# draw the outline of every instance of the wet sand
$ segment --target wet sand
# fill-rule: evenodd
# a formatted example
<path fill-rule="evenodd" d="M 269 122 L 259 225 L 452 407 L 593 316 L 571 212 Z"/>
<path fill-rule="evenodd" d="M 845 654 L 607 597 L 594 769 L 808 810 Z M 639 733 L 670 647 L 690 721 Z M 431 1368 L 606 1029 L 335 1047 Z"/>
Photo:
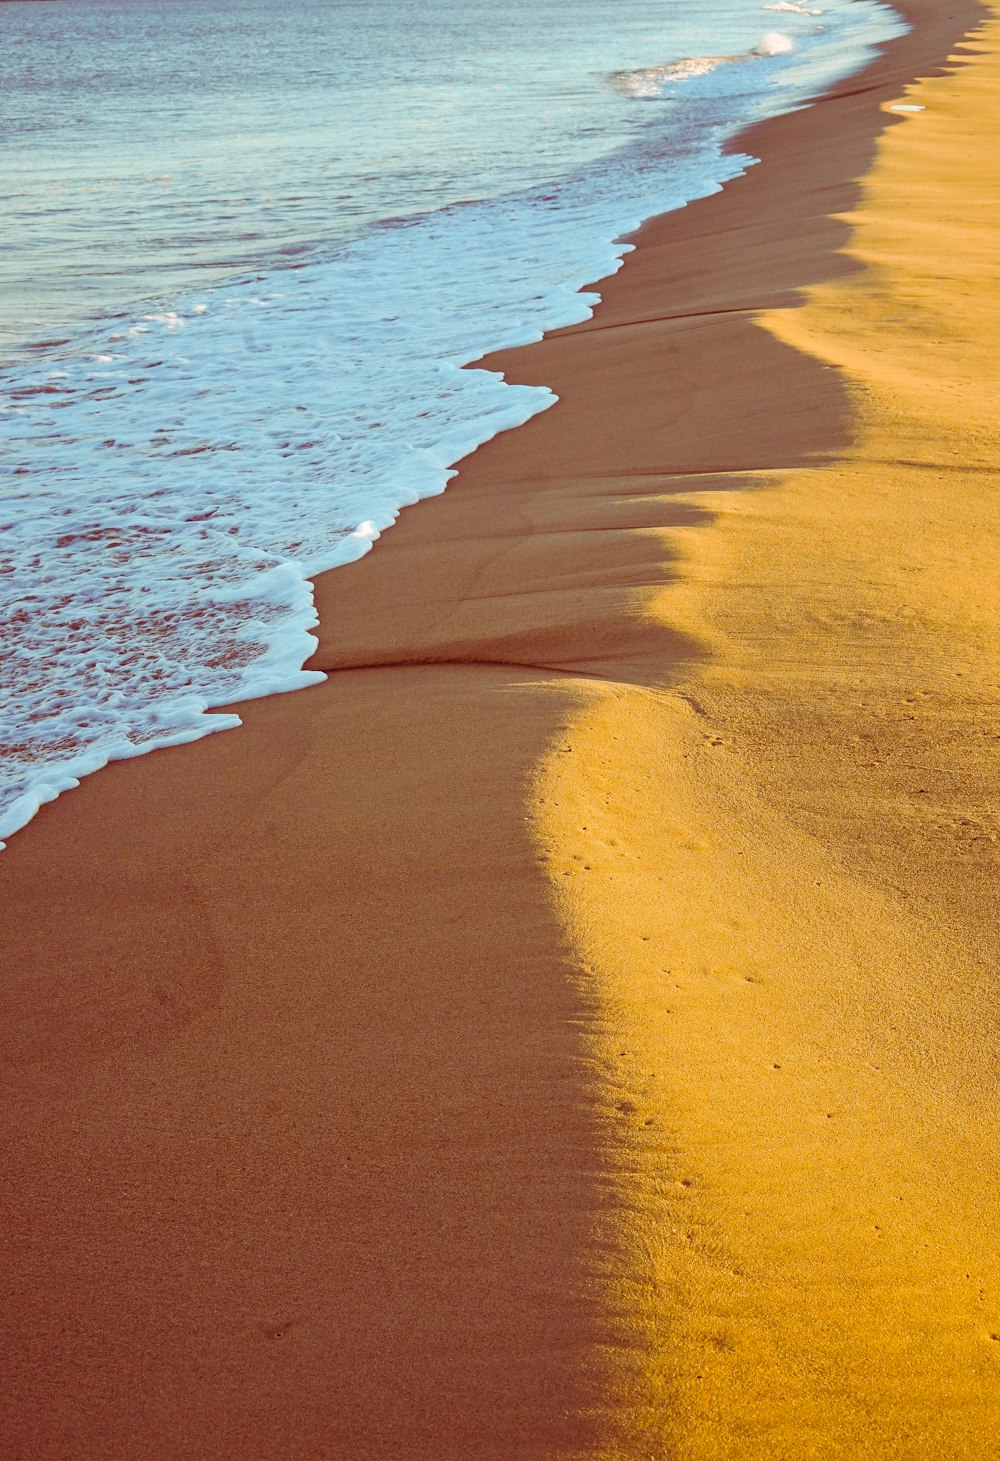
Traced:
<path fill-rule="evenodd" d="M 558 391 L 560 405 L 474 454 L 445 495 L 408 512 L 368 558 L 319 581 L 322 687 L 244 706 L 244 730 L 110 768 L 43 811 L 0 858 L 4 910 L 4 1267 L 9 1276 L 0 1449 L 40 1457 L 982 1457 L 1000 1448 L 995 1052 L 989 666 L 997 648 L 986 551 L 997 450 L 992 222 L 1000 189 L 992 135 L 998 25 L 947 63 L 982 10 L 910 0 L 917 29 L 815 108 L 761 126 L 738 143 L 764 160 L 721 194 L 647 225 L 592 321 L 489 363 Z M 926 112 L 892 118 L 904 94 Z"/>

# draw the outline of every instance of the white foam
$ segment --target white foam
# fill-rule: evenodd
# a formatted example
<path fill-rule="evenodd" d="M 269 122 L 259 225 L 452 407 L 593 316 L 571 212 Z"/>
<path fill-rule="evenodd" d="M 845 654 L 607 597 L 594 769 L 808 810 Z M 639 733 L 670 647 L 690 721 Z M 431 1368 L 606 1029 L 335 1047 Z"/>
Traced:
<path fill-rule="evenodd" d="M 766 11 L 779 12 L 803 16 L 819 16 L 823 14 L 822 8 L 810 8 L 800 4 L 794 3 L 790 0 L 776 0 L 776 3 L 766 4 L 761 8 Z"/>
<path fill-rule="evenodd" d="M 754 54 L 764 57 L 773 56 L 779 56 L 794 50 L 794 42 L 788 35 L 778 32 L 770 32 L 763 37 L 754 49 Z"/>

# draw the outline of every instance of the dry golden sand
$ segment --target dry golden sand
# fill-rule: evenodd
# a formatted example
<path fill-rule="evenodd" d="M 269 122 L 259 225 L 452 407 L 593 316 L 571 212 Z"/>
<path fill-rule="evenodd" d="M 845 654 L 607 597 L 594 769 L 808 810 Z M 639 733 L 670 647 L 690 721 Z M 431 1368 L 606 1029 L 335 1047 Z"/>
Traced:
<path fill-rule="evenodd" d="M 996 22 L 938 74 L 980 9 L 909 0 L 918 28 L 820 106 L 759 128 L 747 144 L 765 160 L 721 194 L 648 226 L 593 321 L 502 360 L 511 377 L 553 384 L 561 404 L 471 457 L 447 495 L 408 513 L 368 560 L 320 580 L 323 687 L 245 707 L 245 730 L 111 768 L 44 811 L 0 859 L 5 914 L 3 1259 L 8 1281 L 0 1451 L 10 1456 L 333 1458 L 980 1458 L 1000 1452 L 1000 1361 L 991 1008 L 987 673 L 996 648 L 986 556 L 996 458 L 996 335 L 991 239 L 1000 189 L 991 134 L 999 72 Z M 902 94 L 928 110 L 887 125 Z"/>
<path fill-rule="evenodd" d="M 887 134 L 850 220 L 849 256 L 860 270 L 809 291 L 805 308 L 763 312 L 757 325 L 798 350 L 846 371 L 856 442 L 830 466 L 705 484 L 696 499 L 716 520 L 666 536 L 682 563 L 678 581 L 642 604 L 642 612 L 708 647 L 708 662 L 679 677 L 671 694 L 596 684 L 537 778 L 536 816 L 564 916 L 605 1016 L 593 1052 L 609 1111 L 620 1111 L 619 1186 L 629 1259 L 616 1274 L 623 1341 L 643 1323 L 646 1355 L 611 1359 L 632 1431 L 619 1453 L 635 1455 L 635 1430 L 650 1436 L 650 1454 L 684 1457 L 982 1457 L 1000 1454 L 1000 1216 L 998 1198 L 996 749 L 998 361 L 995 223 L 1000 164 L 987 117 L 999 96 L 995 21 L 955 77 L 907 88 L 906 102 L 927 108 Z M 784 410 L 781 376 L 761 409 Z"/>

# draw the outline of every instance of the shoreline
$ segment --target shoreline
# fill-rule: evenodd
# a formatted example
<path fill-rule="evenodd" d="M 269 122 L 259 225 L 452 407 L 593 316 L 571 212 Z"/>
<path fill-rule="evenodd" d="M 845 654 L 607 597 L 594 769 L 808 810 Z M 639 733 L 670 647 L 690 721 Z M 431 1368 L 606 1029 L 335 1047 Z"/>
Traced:
<path fill-rule="evenodd" d="M 395 500 L 384 503 L 370 502 L 358 509 L 365 519 L 341 537 L 330 540 L 318 555 L 303 553 L 297 560 L 279 567 L 279 573 L 292 572 L 297 581 L 294 606 L 286 597 L 284 619 L 276 629 L 268 622 L 259 625 L 257 657 L 244 666 L 242 687 L 233 686 L 231 672 L 226 669 L 231 657 L 239 663 L 246 646 L 243 641 L 253 624 L 236 625 L 235 637 L 202 647 L 205 660 L 194 699 L 196 705 L 207 705 L 207 709 L 189 715 L 173 711 L 165 718 L 156 712 L 156 699 L 146 704 L 143 713 L 153 718 L 148 724 L 119 725 L 121 736 L 116 750 L 85 740 L 75 746 L 67 762 L 45 763 L 39 784 L 31 783 L 14 801 L 6 800 L 0 812 L 0 849 L 50 801 L 79 785 L 81 779 L 117 761 L 198 740 L 209 734 L 237 728 L 239 721 L 229 707 L 272 694 L 305 688 L 311 677 L 301 669 L 313 641 L 310 622 L 314 581 L 325 572 L 366 556 L 371 547 L 395 522 L 403 508 Z M 466 369 L 475 369 L 486 354 L 497 354 L 534 344 L 542 336 L 589 317 L 594 303 L 600 298 L 599 285 L 619 269 L 626 252 L 634 246 L 626 241 L 641 227 L 622 224 L 623 231 L 612 234 L 610 228 L 589 237 L 590 264 L 575 267 L 576 287 L 571 280 L 544 298 L 543 318 L 528 318 L 509 333 L 509 342 L 502 350 L 498 346 L 467 362 Z M 532 416 L 554 404 L 556 398 L 543 387 L 533 390 L 537 404 L 517 406 L 508 399 L 506 410 L 494 400 L 491 407 L 471 415 L 445 434 L 452 443 L 449 452 L 462 451 L 465 457 L 494 436 L 517 428 Z M 693 174 L 688 180 L 692 189 L 685 202 L 676 202 L 676 209 L 688 206 L 691 201 L 717 193 L 733 173 L 724 163 L 730 157 L 737 171 L 745 164 L 752 165 L 756 160 L 741 155 L 735 141 L 750 127 L 731 123 L 729 144 L 720 143 L 718 138 L 706 152 L 715 154 L 713 162 L 707 155 L 696 182 Z M 203 304 L 195 305 L 193 314 L 183 307 L 183 301 L 175 299 L 171 303 L 182 305 L 179 317 L 166 296 L 154 295 L 144 301 L 134 300 L 130 308 L 137 318 L 190 323 L 200 311 L 209 308 Z M 401 471 L 410 488 L 421 493 L 418 502 L 443 492 L 456 467 L 453 459 L 447 466 L 437 467 L 438 481 L 411 481 L 413 467 Z M 118 331 L 109 334 L 113 318 L 109 315 L 94 318 L 88 327 L 94 352 L 118 339 Z M 649 196 L 635 202 L 624 211 L 619 207 L 621 218 L 643 216 L 645 209 L 655 207 Z M 230 679 L 224 689 L 213 681 L 209 666 Z M 201 586 L 210 598 L 219 584 L 210 575 Z M 753 50 L 723 59 L 745 63 L 757 53 Z M 517 396 L 517 390 L 500 385 L 501 399 Z M 806 105 L 816 97 L 803 91 L 797 105 Z M 72 414 L 62 422 L 73 438 Z M 434 210 L 422 215 L 424 224 L 434 218 Z M 790 95 L 783 99 L 790 110 L 796 105 Z M 138 436 L 142 435 L 141 421 L 132 422 Z M 562 307 L 553 309 L 550 301 L 559 297 Z M 247 280 L 234 275 L 232 282 L 246 284 Z M 660 215 L 659 207 L 643 221 Z M 142 349 L 149 347 L 154 337 L 150 335 Z M 589 268 L 602 271 L 595 275 L 587 274 Z M 544 400 L 537 402 L 538 392 L 544 392 Z M 138 359 L 133 359 L 134 369 L 140 370 Z M 280 399 L 274 399 L 274 409 L 280 408 Z M 100 691 L 92 685 L 93 693 L 99 697 Z M 440 448 L 432 445 L 431 451 L 437 453 Z M 48 363 L 60 364 L 58 357 Z M 168 334 L 175 324 L 167 324 Z"/>
<path fill-rule="evenodd" d="M 915 1225 L 901 1234 L 886 1272 L 916 1279 L 938 1328 L 958 1323 L 941 1285 L 954 1256 L 871 1100 L 912 1121 L 903 1081 L 867 1087 L 852 1000 L 867 1017 L 871 1042 L 890 1016 L 895 940 L 914 929 L 885 919 L 861 855 L 830 825 L 807 835 L 794 822 L 807 768 L 777 739 L 787 766 L 773 775 L 755 727 L 810 730 L 793 690 L 802 669 L 765 652 L 728 653 L 736 624 L 760 607 L 726 585 L 742 530 L 767 548 L 736 588 L 764 584 L 789 544 L 756 526 L 767 497 L 850 460 L 865 408 L 807 335 L 792 345 L 759 322 L 865 266 L 843 254 L 883 130 L 911 124 L 876 111 L 912 74 L 949 74 L 947 54 L 983 10 L 900 6 L 918 29 L 883 47 L 883 57 L 810 108 L 767 121 L 732 142 L 763 161 L 720 193 L 644 225 L 591 320 L 504 355 L 503 368 L 518 381 L 552 385 L 561 401 L 464 463 L 445 495 L 406 513 L 375 553 L 317 581 L 320 622 L 333 626 L 312 666 L 337 671 L 324 685 L 239 707 L 246 724 L 226 735 L 115 765 L 45 809 L 0 858 L 9 917 L 5 1052 L 16 1074 L 4 1108 L 10 1152 L 3 1202 L 15 1289 L 3 1427 L 10 1449 L 39 1455 L 613 1456 L 649 1454 L 650 1444 L 695 1457 L 768 1454 L 785 1445 L 868 1446 L 868 1454 L 926 1455 L 905 1380 L 909 1362 L 861 1341 L 813 1301 L 849 1276 L 859 1292 L 883 1293 L 870 1257 L 852 1268 L 861 1226 L 875 1224 L 846 1174 L 858 1164 L 900 1174 Z M 816 995 L 831 971 L 806 938 L 806 984 L 784 987 L 768 964 L 811 918 L 833 950 L 845 898 L 861 908 L 853 939 L 887 928 L 886 976 L 866 1010 L 864 981 L 846 979 L 835 1009 Z M 806 1056 L 828 1048 L 853 1130 L 830 1150 L 805 1119 L 828 1093 Z M 793 858 L 785 920 L 754 926 L 778 868 Z M 976 1184 L 966 1150 L 949 1148 L 965 1189 L 951 1220 L 975 1224 Z M 792 1235 L 769 1247 L 776 1209 L 831 1266 L 809 1274 Z M 759 1391 L 797 1386 L 798 1431 L 784 1431 Z M 952 1132 L 948 1085 L 915 1087 Z M 948 1266 L 915 1261 L 918 1231 L 948 1252 Z M 660 908 L 683 907 L 701 966 Z M 765 1019 L 739 1001 L 757 977 L 767 988 Z M 824 908 L 803 901 L 802 878 L 832 883 Z M 770 1044 L 765 1076 L 747 1066 L 748 1039 Z M 766 1327 L 768 1313 L 799 1313 L 788 1339 Z M 838 1218 L 823 1181 L 832 1174 L 850 1202 Z M 939 990 L 945 1018 L 957 1019 L 963 989 Z M 735 739 L 734 770 L 701 764 Z M 939 973 L 957 946 L 937 927 Z M 664 1009 L 668 962 L 686 967 Z M 795 1073 L 776 1102 L 771 1071 Z M 831 805 L 828 785 L 809 791 L 817 810 Z M 869 1403 L 869 1364 L 887 1400 Z"/>

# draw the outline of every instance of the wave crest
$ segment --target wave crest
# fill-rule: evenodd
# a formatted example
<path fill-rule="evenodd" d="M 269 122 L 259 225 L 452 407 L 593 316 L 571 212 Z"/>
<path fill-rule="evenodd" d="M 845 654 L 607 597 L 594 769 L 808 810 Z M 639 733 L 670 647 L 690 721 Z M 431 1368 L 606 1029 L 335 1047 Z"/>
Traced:
<path fill-rule="evenodd" d="M 824 14 L 821 8 L 809 8 L 792 0 L 775 0 L 775 3 L 767 4 L 762 7 L 765 11 L 782 12 L 805 16 L 818 16 Z"/>
<path fill-rule="evenodd" d="M 779 32 L 768 32 L 750 54 L 763 57 L 786 54 L 794 49 L 794 43 L 789 36 Z"/>
<path fill-rule="evenodd" d="M 738 62 L 782 55 L 794 51 L 794 41 L 788 36 L 779 32 L 769 32 L 749 51 L 732 54 L 683 58 L 655 66 L 611 73 L 609 80 L 613 89 L 633 99 L 660 99 L 664 97 L 666 87 L 673 83 L 680 83 L 707 75 L 722 67 Z"/>

